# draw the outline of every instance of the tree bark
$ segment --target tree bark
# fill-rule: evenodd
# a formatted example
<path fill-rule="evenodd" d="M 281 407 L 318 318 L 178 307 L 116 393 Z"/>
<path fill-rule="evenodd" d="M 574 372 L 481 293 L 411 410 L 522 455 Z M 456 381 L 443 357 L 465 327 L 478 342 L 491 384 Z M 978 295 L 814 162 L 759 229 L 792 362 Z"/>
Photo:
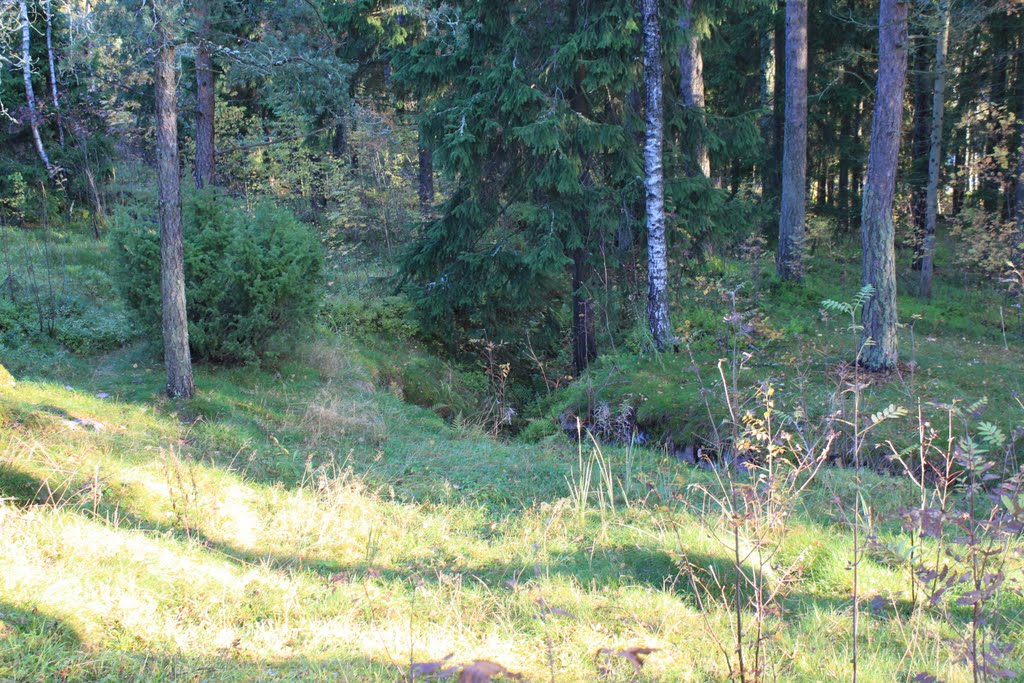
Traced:
<path fill-rule="evenodd" d="M 758 120 L 758 125 L 766 150 L 772 150 L 774 129 L 774 93 L 772 87 L 773 83 L 778 77 L 773 49 L 774 40 L 773 31 L 769 30 L 761 36 L 760 53 L 760 102 L 762 113 Z M 775 186 L 775 172 L 770 160 L 766 158 L 759 170 L 762 200 L 772 197 L 777 190 Z"/>
<path fill-rule="evenodd" d="M 935 238 L 938 209 L 938 191 L 940 171 L 944 108 L 946 61 L 950 23 L 950 0 L 943 0 L 940 8 L 942 23 L 935 45 L 935 72 L 932 96 L 927 185 L 925 201 L 925 218 L 922 237 L 922 251 L 919 295 L 923 298 L 931 297 L 934 266 Z"/>
<path fill-rule="evenodd" d="M 191 362 L 187 321 L 180 186 L 180 166 L 177 135 L 176 74 L 175 70 L 176 48 L 170 39 L 158 2 L 154 9 L 159 44 L 157 48 L 155 69 L 157 169 L 159 198 L 161 270 L 161 294 L 163 325 L 164 357 L 167 376 L 167 394 L 173 398 L 191 398 L 195 390 Z"/>
<path fill-rule="evenodd" d="M 572 294 L 573 317 L 572 330 L 573 360 L 575 375 L 580 376 L 597 355 L 593 301 L 586 291 L 588 276 L 587 254 L 583 248 L 578 248 L 573 251 Z"/>
<path fill-rule="evenodd" d="M 779 241 L 776 263 L 778 275 L 786 281 L 802 281 L 804 274 L 803 254 L 805 237 L 806 172 L 807 156 L 807 0 L 787 0 L 786 7 L 785 112 L 784 147 L 782 166 L 782 190 L 779 226 Z"/>
<path fill-rule="evenodd" d="M 424 219 L 428 218 L 431 213 L 435 196 L 432 151 L 421 142 L 418 147 L 418 192 L 421 214 Z"/>
<path fill-rule="evenodd" d="M 32 80 L 30 45 L 30 27 L 26 0 L 20 0 L 19 4 L 22 34 L 22 66 L 27 105 L 29 111 L 30 125 L 34 143 L 36 150 L 48 173 L 51 177 L 55 175 L 56 169 L 52 164 L 48 155 L 41 137 L 39 123 L 40 118 L 38 112 Z"/>
<path fill-rule="evenodd" d="M 44 6 L 46 18 L 46 38 L 51 89 L 52 98 L 57 119 L 59 140 L 60 147 L 64 150 L 65 144 L 65 137 L 63 120 L 60 105 L 58 81 L 57 72 L 55 66 L 55 58 L 52 40 L 52 21 L 51 0 L 45 0 Z"/>
<path fill-rule="evenodd" d="M 926 187 L 927 166 L 930 147 L 929 112 L 930 97 L 934 81 L 929 83 L 927 71 L 929 62 L 924 46 L 919 46 L 915 54 L 913 87 L 914 93 L 913 116 L 911 144 L 911 170 L 909 181 L 911 188 L 911 212 L 913 228 L 913 245 L 912 270 L 920 270 L 922 266 L 924 236 L 927 208 Z"/>
<path fill-rule="evenodd" d="M 865 368 L 878 371 L 895 369 L 898 360 L 895 260 L 893 205 L 896 182 L 907 64 L 908 14 L 907 0 L 881 0 L 879 28 L 879 68 L 866 181 L 863 193 L 861 230 L 863 258 L 862 285 L 874 287 L 874 294 L 863 307 L 860 361 Z"/>
<path fill-rule="evenodd" d="M 208 40 L 210 24 L 206 2 L 202 0 L 196 4 L 196 13 L 199 25 L 195 55 L 195 62 L 197 90 L 196 127 L 196 152 L 194 172 L 195 185 L 197 189 L 214 184 L 215 162 L 215 95 L 213 62 Z"/>
<path fill-rule="evenodd" d="M 663 151 L 664 133 L 660 17 L 659 0 L 642 0 L 643 26 L 643 63 L 646 107 L 645 112 L 644 172 L 648 249 L 648 316 L 650 331 L 656 347 L 661 351 L 674 342 L 668 307 L 668 268 L 664 202 Z"/>
<path fill-rule="evenodd" d="M 688 176 L 695 176 L 699 173 L 705 177 L 710 177 L 710 161 L 703 128 L 704 124 L 705 91 L 703 73 L 703 62 L 699 37 L 695 31 L 692 10 L 693 0 L 683 0 L 683 11 L 679 18 L 679 27 L 684 39 L 678 55 L 681 73 L 680 92 L 683 106 L 692 110 L 700 122 L 693 132 L 687 131 L 690 137 L 686 162 Z M 660 45 L 660 33 L 658 39 Z"/>
<path fill-rule="evenodd" d="M 1011 257 L 1014 264 L 1020 269 L 1024 264 L 1024 229 L 1024 107 L 1022 107 L 1022 114 L 1020 128 L 1020 138 L 1016 174 L 1016 184 L 1014 202 L 1014 217 L 1015 231 L 1013 248 L 1011 250 Z"/>

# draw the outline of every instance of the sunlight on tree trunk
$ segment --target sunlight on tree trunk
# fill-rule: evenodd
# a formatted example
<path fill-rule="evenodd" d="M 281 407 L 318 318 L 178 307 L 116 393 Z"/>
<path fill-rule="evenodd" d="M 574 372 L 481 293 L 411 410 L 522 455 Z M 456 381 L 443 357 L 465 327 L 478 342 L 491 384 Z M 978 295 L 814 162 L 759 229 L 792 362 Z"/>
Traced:
<path fill-rule="evenodd" d="M 27 106 L 29 111 L 29 117 L 32 136 L 37 153 L 51 177 L 55 175 L 56 169 L 52 164 L 46 150 L 40 134 L 39 123 L 40 119 L 36 103 L 35 95 L 32 83 L 31 57 L 30 50 L 30 26 L 26 0 L 20 0 L 20 14 L 22 38 L 22 67 Z"/>
<path fill-rule="evenodd" d="M 176 47 L 171 41 L 159 3 L 154 8 L 159 44 L 157 48 L 154 80 L 157 123 L 156 135 L 161 238 L 160 243 L 161 265 L 161 296 L 163 316 L 164 359 L 167 373 L 167 394 L 173 398 L 192 398 L 195 390 L 192 371 L 186 310 L 180 183 L 180 169 L 177 134 L 176 75 Z"/>
<path fill-rule="evenodd" d="M 692 109 L 694 114 L 702 119 L 701 125 L 693 132 L 688 132 L 692 137 L 688 147 L 686 163 L 688 175 L 695 176 L 699 174 L 705 177 L 710 177 L 710 159 L 703 129 L 703 120 L 705 104 L 705 92 L 703 70 L 703 61 L 699 37 L 694 25 L 693 0 L 684 0 L 682 11 L 679 20 L 679 27 L 684 39 L 678 53 L 681 74 L 680 93 L 684 107 Z"/>
<path fill-rule="evenodd" d="M 664 136 L 660 17 L 658 0 L 643 0 L 643 61 L 646 102 L 645 113 L 644 175 L 646 194 L 646 215 L 648 238 L 648 316 L 651 335 L 657 348 L 663 351 L 673 340 L 668 305 L 668 270 L 664 204 L 663 153 L 663 140 Z"/>
<path fill-rule="evenodd" d="M 892 370 L 897 365 L 897 326 L 894 227 L 893 208 L 900 142 L 907 63 L 908 5 L 904 0 L 881 0 L 879 25 L 879 66 L 875 108 L 872 123 L 867 174 L 862 198 L 862 285 L 873 285 L 875 293 L 864 305 L 862 319 L 863 324 L 861 362 L 867 368 L 873 370 Z"/>
<path fill-rule="evenodd" d="M 807 141 L 807 0 L 789 0 L 786 4 L 786 52 L 785 69 L 786 79 L 784 145 L 782 168 L 782 188 L 777 261 L 777 272 L 783 280 L 802 281 L 804 274 L 803 256 L 805 236 Z"/>

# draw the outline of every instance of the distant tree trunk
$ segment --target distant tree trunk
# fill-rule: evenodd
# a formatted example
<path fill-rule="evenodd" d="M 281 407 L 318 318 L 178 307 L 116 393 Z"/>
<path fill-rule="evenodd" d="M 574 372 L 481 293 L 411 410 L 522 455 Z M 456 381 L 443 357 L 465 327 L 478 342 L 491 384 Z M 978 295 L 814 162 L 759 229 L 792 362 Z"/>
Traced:
<path fill-rule="evenodd" d="M 863 259 L 862 284 L 874 286 L 874 294 L 863 307 L 861 364 L 872 370 L 891 370 L 897 366 L 897 325 L 894 229 L 893 208 L 901 133 L 902 111 L 907 66 L 908 4 L 906 0 L 881 0 L 879 27 L 879 66 L 866 181 L 863 193 L 861 230 Z"/>
<path fill-rule="evenodd" d="M 579 376 L 597 356 L 594 309 L 592 299 L 586 291 L 588 277 L 587 252 L 582 248 L 577 248 L 573 252 L 572 293 L 573 319 L 572 326 L 573 361 L 575 374 Z"/>
<path fill-rule="evenodd" d="M 161 236 L 161 295 L 163 323 L 164 357 L 167 375 L 167 394 L 173 398 L 191 398 L 195 391 L 191 362 L 187 321 L 180 189 L 180 168 L 177 135 L 176 74 L 176 48 L 170 39 L 158 2 L 154 8 L 158 38 L 155 69 L 157 171 Z"/>
<path fill-rule="evenodd" d="M 661 351 L 674 342 L 668 307 L 668 268 L 664 202 L 663 156 L 663 140 L 664 136 L 661 43 L 659 0 L 642 0 L 643 26 L 643 62 L 646 105 L 645 110 L 644 175 L 646 195 L 646 219 L 648 236 L 648 315 L 650 330 L 656 347 Z"/>
<path fill-rule="evenodd" d="M 706 177 L 710 177 L 710 161 L 703 128 L 703 118 L 705 103 L 705 93 L 703 73 L 703 62 L 699 37 L 694 28 L 692 5 L 694 0 L 683 0 L 683 10 L 679 20 L 679 26 L 684 38 L 678 54 L 681 72 L 680 91 L 683 106 L 693 111 L 701 119 L 701 125 L 693 132 L 687 149 L 686 165 L 688 175 L 695 177 L 698 173 Z M 660 34 L 658 38 L 660 44 Z"/>
<path fill-rule="evenodd" d="M 912 267 L 914 271 L 922 268 L 924 234 L 927 210 L 926 193 L 926 171 L 930 140 L 929 129 L 929 99 L 934 81 L 927 78 L 928 58 L 924 46 L 919 46 L 914 61 L 914 74 L 913 85 L 914 95 L 911 149 L 911 170 L 909 181 L 911 188 L 911 211 L 913 227 L 913 250 Z"/>
<path fill-rule="evenodd" d="M 1014 216 L 1015 232 L 1013 247 L 1011 251 L 1013 262 L 1018 268 L 1024 265 L 1022 257 L 1024 253 L 1024 107 L 1022 113 L 1020 128 L 1020 144 L 1017 161 Z"/>
<path fill-rule="evenodd" d="M 343 119 L 337 122 L 334 129 L 334 135 L 332 141 L 331 155 L 337 159 L 342 159 L 347 151 L 347 136 L 345 123 Z"/>
<path fill-rule="evenodd" d="M 847 147 L 849 143 L 850 133 L 850 116 L 843 116 L 840 129 L 839 168 L 837 194 L 837 199 L 839 223 L 842 228 L 847 228 L 849 224 L 850 184 L 850 172 L 849 155 Z"/>
<path fill-rule="evenodd" d="M 30 26 L 26 0 L 20 0 L 20 14 L 22 34 L 22 69 L 31 129 L 36 150 L 47 171 L 50 176 L 55 175 L 56 169 L 51 163 L 40 134 L 39 125 L 39 117 L 32 80 L 30 45 Z"/>
<path fill-rule="evenodd" d="M 214 68 L 208 40 L 210 27 L 208 11 L 205 0 L 202 0 L 196 4 L 196 13 L 199 25 L 195 54 L 195 60 L 197 95 L 196 118 L 196 153 L 194 171 L 195 184 L 197 189 L 214 184 L 215 164 L 215 103 Z"/>
<path fill-rule="evenodd" d="M 941 148 L 943 127 L 946 63 L 950 22 L 950 0 L 943 0 L 940 8 L 942 23 L 935 47 L 935 72 L 932 96 L 927 185 L 925 204 L 925 220 L 922 238 L 923 242 L 919 295 L 925 299 L 931 296 L 934 266 L 935 239 L 939 197 L 938 193 L 941 158 Z"/>
<path fill-rule="evenodd" d="M 786 4 L 785 114 L 784 147 L 782 170 L 782 187 L 778 250 L 776 262 L 777 272 L 783 280 L 802 282 L 804 274 L 803 255 L 805 236 L 806 173 L 807 155 L 807 0 L 788 0 Z"/>
<path fill-rule="evenodd" d="M 418 147 L 418 191 L 421 215 L 426 219 L 430 215 L 435 197 L 433 162 L 431 150 L 421 142 Z"/>
<path fill-rule="evenodd" d="M 760 102 L 762 113 L 758 121 L 759 128 L 766 150 L 772 150 L 774 129 L 774 101 L 772 85 L 778 78 L 773 50 L 774 36 L 770 29 L 762 35 L 760 47 Z M 770 159 L 766 158 L 760 166 L 759 171 L 761 184 L 761 195 L 763 200 L 774 196 L 777 191 L 775 184 L 776 174 Z"/>
<path fill-rule="evenodd" d="M 786 59 L 785 52 L 785 11 L 778 11 L 774 28 L 774 57 L 773 114 L 772 162 L 771 169 L 774 193 L 772 197 L 777 197 L 781 192 L 781 178 L 784 153 L 784 146 L 785 96 L 784 92 L 785 82 L 784 76 Z"/>
<path fill-rule="evenodd" d="M 63 120 L 60 106 L 58 80 L 57 72 L 55 66 L 55 58 L 52 40 L 52 21 L 51 0 L 45 0 L 44 6 L 46 18 L 46 38 L 49 68 L 52 97 L 57 118 L 59 141 L 61 148 L 64 149 L 65 145 L 65 137 Z"/>
<path fill-rule="evenodd" d="M 1020 123 L 1019 143 L 1017 161 L 1015 172 L 1015 186 L 1013 202 L 1013 220 L 1014 228 L 1013 243 L 1011 247 L 1011 261 L 1019 268 L 1024 267 L 1024 92 L 1022 92 L 1019 117 Z"/>

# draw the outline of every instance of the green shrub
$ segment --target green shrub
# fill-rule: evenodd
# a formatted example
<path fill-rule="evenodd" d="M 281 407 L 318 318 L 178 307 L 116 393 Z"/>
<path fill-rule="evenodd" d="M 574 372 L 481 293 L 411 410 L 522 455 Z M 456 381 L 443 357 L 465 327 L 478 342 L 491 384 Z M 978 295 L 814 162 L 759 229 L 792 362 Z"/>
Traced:
<path fill-rule="evenodd" d="M 413 315 L 413 303 L 405 296 L 387 296 L 373 299 L 346 297 L 325 304 L 320 313 L 321 320 L 334 332 L 344 332 L 356 337 L 383 336 L 389 339 L 408 339 L 418 335 L 419 329 Z"/>
<path fill-rule="evenodd" d="M 272 336 L 310 321 L 315 314 L 323 259 L 318 239 L 293 214 L 270 203 L 260 203 L 250 210 L 240 201 L 215 190 L 205 190 L 186 197 L 183 208 L 184 257 L 190 343 L 195 360 L 229 363 L 250 362 L 263 353 Z M 144 327 L 159 336 L 161 327 L 159 260 L 159 229 L 154 206 L 136 206 L 125 209 L 117 216 L 110 240 L 119 262 L 114 274 L 124 297 Z"/>

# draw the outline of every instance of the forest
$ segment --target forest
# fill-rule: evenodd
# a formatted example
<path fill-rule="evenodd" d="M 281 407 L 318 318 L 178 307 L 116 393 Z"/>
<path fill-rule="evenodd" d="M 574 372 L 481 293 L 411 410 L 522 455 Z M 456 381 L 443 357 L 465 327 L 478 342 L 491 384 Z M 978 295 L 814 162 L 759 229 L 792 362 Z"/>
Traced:
<path fill-rule="evenodd" d="M 1024 112 L 1024 0 L 0 0 L 0 681 L 459 681 L 985 682 L 1024 679 Z"/>

